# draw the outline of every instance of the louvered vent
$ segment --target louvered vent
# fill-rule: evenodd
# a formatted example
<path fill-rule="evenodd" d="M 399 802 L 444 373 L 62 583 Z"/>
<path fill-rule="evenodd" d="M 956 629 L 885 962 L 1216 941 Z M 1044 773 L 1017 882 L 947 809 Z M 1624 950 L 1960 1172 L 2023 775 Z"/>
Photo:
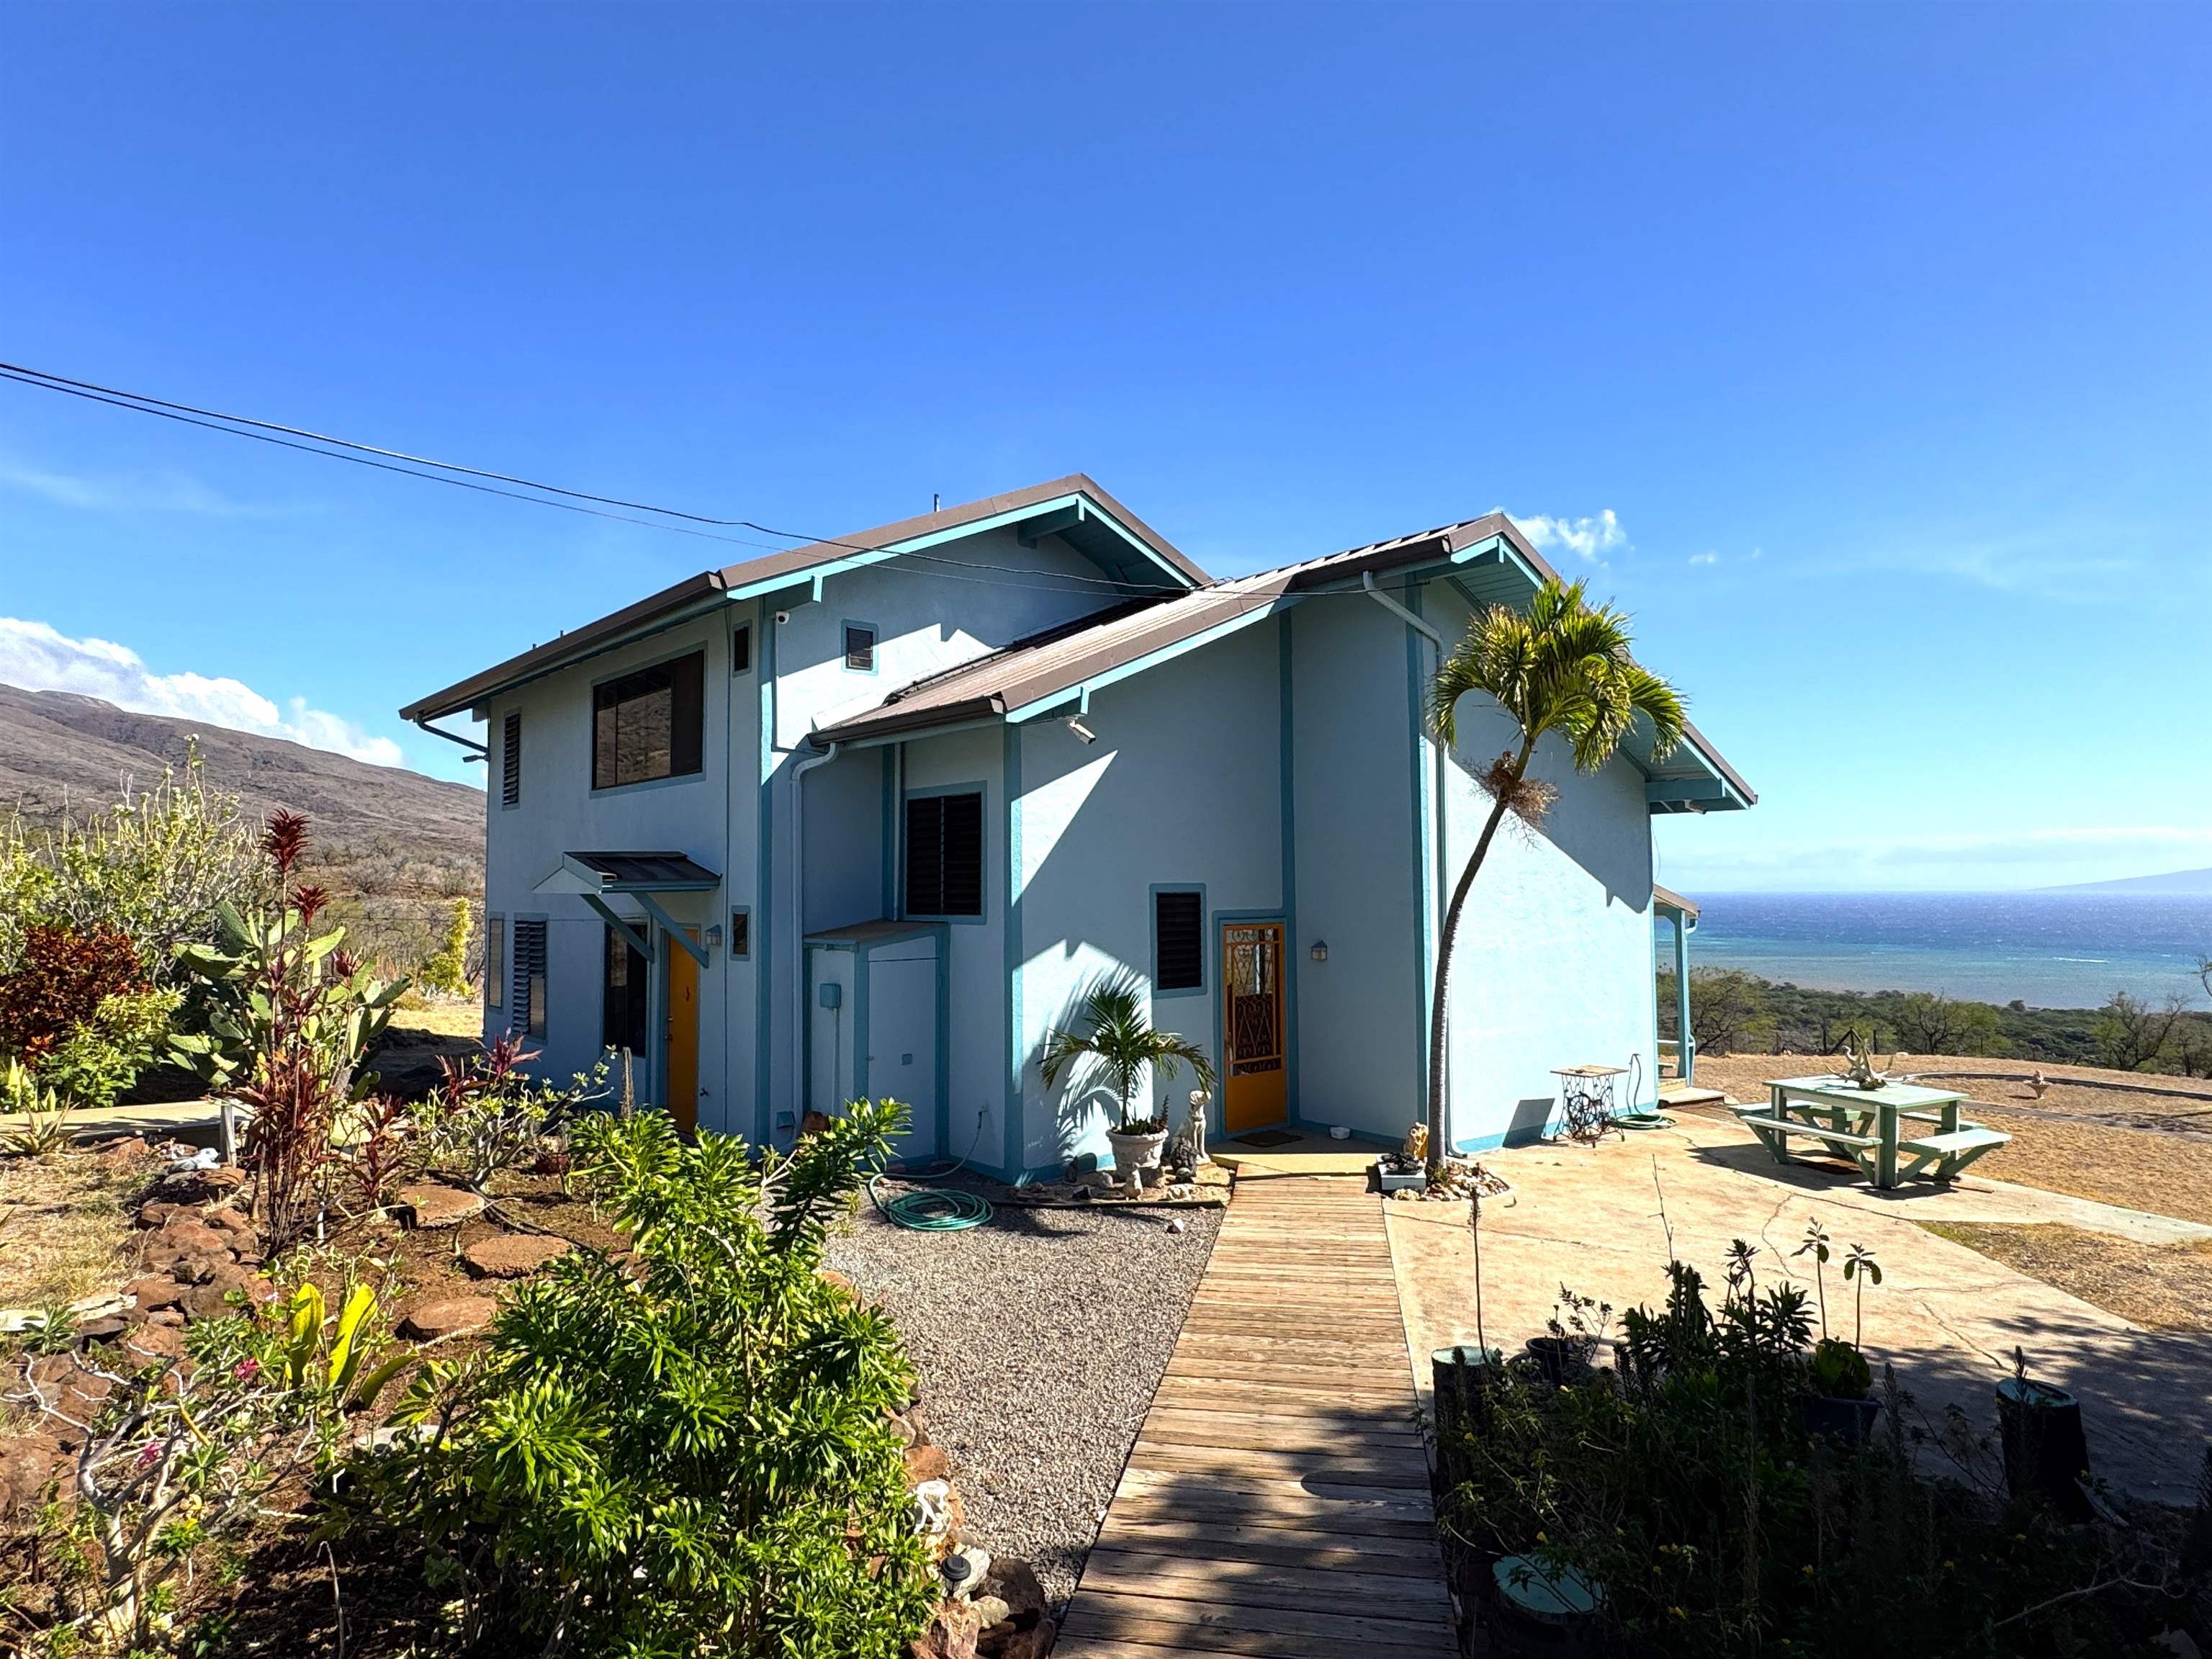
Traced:
<path fill-rule="evenodd" d="M 512 957 L 514 995 L 510 1012 L 510 1030 L 516 1035 L 544 1036 L 546 1028 L 546 951 L 547 924 L 544 920 L 517 920 L 513 924 Z"/>
<path fill-rule="evenodd" d="M 521 786 L 521 744 L 522 718 L 520 712 L 511 712 L 506 715 L 503 726 L 501 801 L 504 806 L 512 807 L 519 805 Z"/>
<path fill-rule="evenodd" d="M 1203 896 L 1195 890 L 1170 890 L 1155 894 L 1156 990 L 1201 989 L 1203 983 Z"/>
<path fill-rule="evenodd" d="M 979 916 L 983 914 L 982 797 L 979 792 L 908 799 L 906 810 L 906 913 L 910 916 Z"/>

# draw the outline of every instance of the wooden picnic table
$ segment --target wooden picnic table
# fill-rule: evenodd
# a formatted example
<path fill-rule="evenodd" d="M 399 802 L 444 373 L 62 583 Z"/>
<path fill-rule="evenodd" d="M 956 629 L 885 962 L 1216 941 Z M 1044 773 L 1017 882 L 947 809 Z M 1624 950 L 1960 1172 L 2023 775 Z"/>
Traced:
<path fill-rule="evenodd" d="M 1846 1078 L 1832 1074 L 1769 1080 L 1770 1101 L 1764 1115 L 1756 1108 L 1738 1109 L 1739 1120 L 1765 1145 L 1779 1164 L 1791 1162 L 1788 1143 L 1792 1137 L 1813 1139 L 1853 1160 L 1877 1189 L 1891 1189 L 1922 1174 L 1948 1181 L 1979 1157 L 2009 1142 L 2009 1136 L 1960 1117 L 1960 1107 L 1968 1097 L 1961 1092 L 1893 1082 L 1874 1091 L 1863 1090 Z"/>

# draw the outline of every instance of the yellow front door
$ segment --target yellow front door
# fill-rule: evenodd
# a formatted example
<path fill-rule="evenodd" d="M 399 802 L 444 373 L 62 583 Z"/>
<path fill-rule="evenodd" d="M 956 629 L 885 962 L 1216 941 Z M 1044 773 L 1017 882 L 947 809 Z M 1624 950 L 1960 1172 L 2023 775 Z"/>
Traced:
<path fill-rule="evenodd" d="M 697 1117 L 699 1003 L 699 975 L 697 963 L 687 951 L 672 945 L 668 946 L 668 1024 L 665 1050 L 666 1109 L 678 1128 L 687 1133 L 696 1130 Z M 686 933 L 696 939 L 696 929 L 686 928 Z"/>
<path fill-rule="evenodd" d="M 1223 926 L 1223 1024 L 1226 1071 L 1223 1098 L 1224 1123 L 1228 1133 L 1233 1133 L 1282 1121 L 1287 1115 L 1286 1038 L 1282 974 L 1283 926 L 1277 923 L 1235 923 Z"/>

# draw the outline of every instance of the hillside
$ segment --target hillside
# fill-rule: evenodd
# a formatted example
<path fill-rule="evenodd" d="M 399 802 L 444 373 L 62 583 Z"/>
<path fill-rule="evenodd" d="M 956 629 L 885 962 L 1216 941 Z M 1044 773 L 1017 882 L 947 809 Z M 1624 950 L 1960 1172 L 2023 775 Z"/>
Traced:
<path fill-rule="evenodd" d="M 394 768 L 378 767 L 287 741 L 169 718 L 131 713 L 92 698 L 0 685 L 0 813 L 14 807 L 35 826 L 100 808 L 116 799 L 125 781 L 142 789 L 159 781 L 163 766 L 183 767 L 188 738 L 196 738 L 209 786 L 238 796 L 246 817 L 257 820 L 280 805 L 308 816 L 315 844 L 313 878 L 331 891 L 356 942 L 401 965 L 412 965 L 434 945 L 453 896 L 481 899 L 484 799 L 480 790 Z"/>
<path fill-rule="evenodd" d="M 2212 867 L 2056 887 L 2043 890 L 2068 893 L 2104 893 L 2150 896 L 2195 896 L 2212 894 Z"/>

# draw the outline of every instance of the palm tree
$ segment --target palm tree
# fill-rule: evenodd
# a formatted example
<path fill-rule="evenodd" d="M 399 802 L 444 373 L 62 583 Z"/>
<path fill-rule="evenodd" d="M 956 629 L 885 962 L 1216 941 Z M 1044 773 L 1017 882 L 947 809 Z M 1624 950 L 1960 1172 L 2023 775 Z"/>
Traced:
<path fill-rule="evenodd" d="M 1641 718 L 1653 726 L 1652 758 L 1663 758 L 1680 741 L 1686 726 L 1683 700 L 1672 685 L 1632 660 L 1629 617 L 1608 605 L 1589 606 L 1583 580 L 1567 585 L 1555 576 L 1547 580 L 1524 614 L 1502 604 L 1472 620 L 1461 644 L 1438 666 L 1431 690 L 1429 720 L 1437 739 L 1449 747 L 1455 741 L 1455 711 L 1462 696 L 1481 691 L 1502 707 L 1519 729 L 1519 745 L 1499 755 L 1481 780 L 1493 803 L 1480 838 L 1452 892 L 1442 928 L 1432 994 L 1427 1097 L 1428 1170 L 1432 1177 L 1441 1175 L 1447 1152 L 1444 1096 L 1446 1013 L 1453 948 L 1467 897 L 1506 811 L 1533 825 L 1540 821 L 1557 792 L 1525 774 L 1540 739 L 1555 732 L 1569 744 L 1577 771 L 1594 774 L 1603 768 Z"/>
<path fill-rule="evenodd" d="M 1048 1036 L 1042 1059 L 1042 1077 L 1047 1088 L 1056 1086 L 1060 1072 L 1077 1060 L 1089 1058 L 1104 1069 L 1114 1088 L 1120 1110 L 1120 1133 L 1131 1133 L 1131 1107 L 1142 1072 L 1149 1066 L 1159 1069 L 1163 1080 L 1172 1076 L 1178 1064 L 1188 1063 L 1203 1089 L 1212 1090 L 1214 1073 L 1206 1054 L 1177 1033 L 1152 1029 L 1136 985 L 1126 980 L 1111 978 L 1091 988 L 1082 1013 L 1090 1028 L 1086 1033 L 1055 1028 Z"/>

